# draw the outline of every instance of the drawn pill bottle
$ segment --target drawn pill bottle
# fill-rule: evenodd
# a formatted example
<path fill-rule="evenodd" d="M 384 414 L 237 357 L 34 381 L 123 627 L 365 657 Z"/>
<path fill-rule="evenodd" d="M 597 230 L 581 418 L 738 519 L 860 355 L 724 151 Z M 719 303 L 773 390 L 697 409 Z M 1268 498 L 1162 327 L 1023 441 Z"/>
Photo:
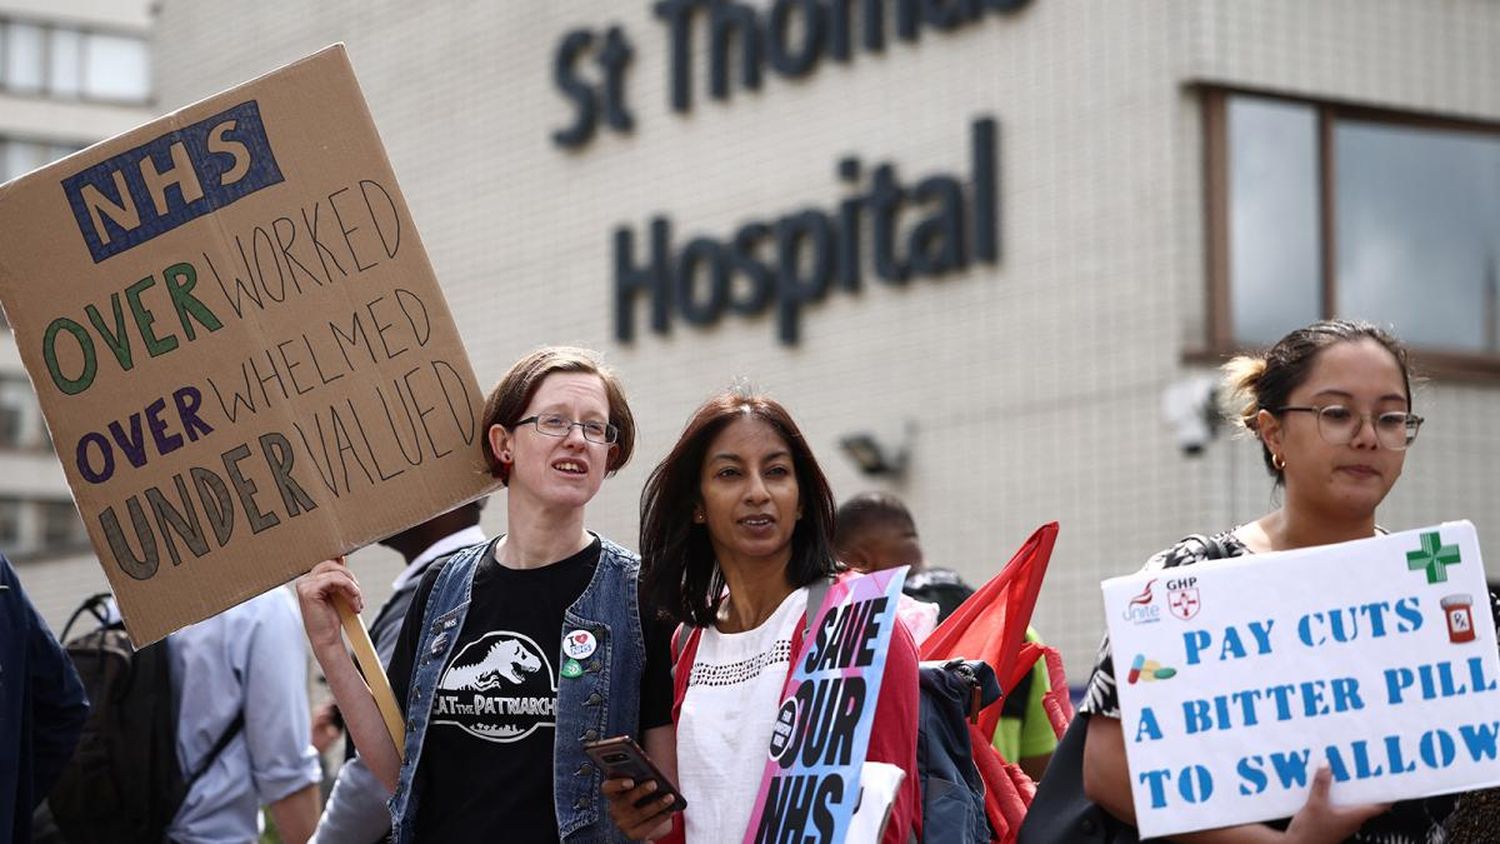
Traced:
<path fill-rule="evenodd" d="M 1440 603 L 1446 618 L 1450 643 L 1461 643 L 1472 641 L 1476 638 L 1472 613 L 1472 596 L 1468 594 L 1454 594 L 1442 598 Z"/>

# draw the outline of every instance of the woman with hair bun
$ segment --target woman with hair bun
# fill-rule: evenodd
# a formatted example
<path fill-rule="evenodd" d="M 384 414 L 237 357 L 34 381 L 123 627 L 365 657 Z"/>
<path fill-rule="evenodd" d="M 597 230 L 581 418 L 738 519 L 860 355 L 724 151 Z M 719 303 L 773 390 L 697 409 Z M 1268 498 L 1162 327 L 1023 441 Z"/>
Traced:
<path fill-rule="evenodd" d="M 1228 388 L 1241 399 L 1237 418 L 1259 442 L 1267 469 L 1284 492 L 1282 506 L 1258 519 L 1218 534 L 1208 541 L 1224 557 L 1313 547 L 1377 536 L 1376 510 L 1401 475 L 1408 448 L 1416 438 L 1424 419 L 1413 412 L 1407 352 L 1398 340 L 1380 328 L 1361 322 L 1331 319 L 1290 332 L 1263 356 L 1239 356 L 1224 366 Z M 1452 795 L 1385 805 L 1333 805 L 1328 798 L 1331 774 L 1326 766 L 1317 773 L 1306 805 L 1289 821 L 1213 829 L 1172 837 L 1197 844 L 1274 841 L 1416 844 L 1443 840 L 1442 826 L 1458 799 Z M 1088 717 L 1083 776 L 1087 796 L 1121 822 L 1133 825 L 1134 815 L 1113 661 L 1107 637 L 1095 665 L 1080 712 Z M 1205 543 L 1190 537 L 1150 558 L 1145 571 L 1199 563 L 1210 554 Z"/>

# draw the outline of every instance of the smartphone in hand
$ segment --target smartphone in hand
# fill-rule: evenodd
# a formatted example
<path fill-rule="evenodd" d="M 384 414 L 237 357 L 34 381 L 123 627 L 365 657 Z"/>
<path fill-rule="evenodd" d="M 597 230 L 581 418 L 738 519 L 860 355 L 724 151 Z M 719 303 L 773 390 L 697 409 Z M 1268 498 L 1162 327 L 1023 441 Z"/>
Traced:
<path fill-rule="evenodd" d="M 660 770 L 630 736 L 618 736 L 584 744 L 584 752 L 599 766 L 607 779 L 627 778 L 633 780 L 637 785 L 649 781 L 656 781 L 657 791 L 648 798 L 654 800 L 663 795 L 670 795 L 675 799 L 669 810 L 676 812 L 684 810 L 687 804 L 677 787 Z"/>

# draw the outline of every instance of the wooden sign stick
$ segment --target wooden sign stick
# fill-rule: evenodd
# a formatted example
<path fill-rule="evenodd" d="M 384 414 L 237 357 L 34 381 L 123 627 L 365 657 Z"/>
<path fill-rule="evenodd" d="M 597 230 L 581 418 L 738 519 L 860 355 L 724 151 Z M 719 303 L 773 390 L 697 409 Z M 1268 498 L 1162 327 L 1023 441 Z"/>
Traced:
<path fill-rule="evenodd" d="M 382 716 L 399 758 L 404 759 L 404 720 L 390 684 L 362 618 L 348 604 L 343 598 L 339 597 L 336 602 L 343 629 Z"/>

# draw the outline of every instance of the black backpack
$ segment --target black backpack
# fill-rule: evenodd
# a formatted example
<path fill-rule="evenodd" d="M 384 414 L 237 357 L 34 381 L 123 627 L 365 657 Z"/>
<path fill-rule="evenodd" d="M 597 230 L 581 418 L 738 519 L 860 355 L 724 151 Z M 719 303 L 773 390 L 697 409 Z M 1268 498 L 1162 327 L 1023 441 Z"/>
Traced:
<path fill-rule="evenodd" d="M 49 795 L 47 803 L 58 830 L 70 844 L 135 844 L 156 844 L 165 840 L 165 833 L 194 782 L 206 771 L 243 727 L 243 713 L 239 714 L 196 769 L 187 776 L 181 771 L 176 752 L 177 707 L 172 692 L 169 656 L 165 639 L 136 651 L 121 623 L 111 623 L 108 592 L 89 597 L 72 615 L 64 629 L 65 648 L 83 682 L 91 708 L 74 756 Z M 72 624 L 87 612 L 99 622 L 97 628 L 69 641 Z"/>

